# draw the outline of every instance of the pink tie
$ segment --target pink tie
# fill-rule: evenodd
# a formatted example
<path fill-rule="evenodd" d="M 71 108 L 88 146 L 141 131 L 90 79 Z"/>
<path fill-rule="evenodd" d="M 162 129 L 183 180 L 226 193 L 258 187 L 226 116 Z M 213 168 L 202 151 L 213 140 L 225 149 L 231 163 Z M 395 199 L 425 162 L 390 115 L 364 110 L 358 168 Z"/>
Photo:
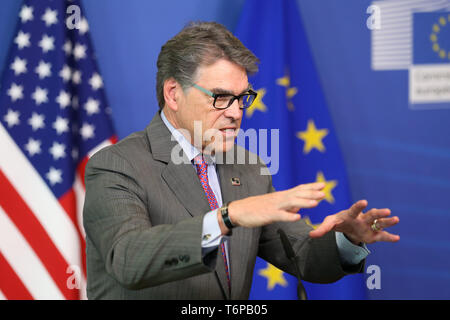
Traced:
<path fill-rule="evenodd" d="M 200 180 L 202 186 L 207 198 L 209 204 L 212 210 L 219 208 L 217 200 L 209 184 L 207 172 L 207 164 L 204 160 L 203 155 L 199 155 L 193 159 L 195 165 L 197 170 L 197 174 Z M 224 243 L 222 241 L 221 246 L 221 250 L 225 265 L 225 268 L 227 279 L 229 289 L 231 288 L 230 281 L 230 277 L 227 258 L 226 256 L 225 247 Z"/>

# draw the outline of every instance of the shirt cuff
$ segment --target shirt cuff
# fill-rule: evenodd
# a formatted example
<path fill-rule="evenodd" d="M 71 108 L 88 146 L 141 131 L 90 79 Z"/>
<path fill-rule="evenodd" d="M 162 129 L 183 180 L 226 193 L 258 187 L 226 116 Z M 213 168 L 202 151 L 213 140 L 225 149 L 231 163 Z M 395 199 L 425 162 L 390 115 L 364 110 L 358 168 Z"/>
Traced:
<path fill-rule="evenodd" d="M 340 256 L 341 263 L 344 265 L 354 265 L 358 264 L 370 254 L 370 252 L 364 243 L 360 245 L 355 245 L 346 238 L 342 232 L 336 232 L 336 241 L 338 249 Z"/>
<path fill-rule="evenodd" d="M 203 219 L 202 240 L 201 244 L 202 248 L 202 255 L 203 257 L 218 247 L 222 240 L 224 241 L 229 237 L 225 236 L 222 236 L 217 216 L 218 209 L 216 209 L 207 213 L 206 213 Z"/>

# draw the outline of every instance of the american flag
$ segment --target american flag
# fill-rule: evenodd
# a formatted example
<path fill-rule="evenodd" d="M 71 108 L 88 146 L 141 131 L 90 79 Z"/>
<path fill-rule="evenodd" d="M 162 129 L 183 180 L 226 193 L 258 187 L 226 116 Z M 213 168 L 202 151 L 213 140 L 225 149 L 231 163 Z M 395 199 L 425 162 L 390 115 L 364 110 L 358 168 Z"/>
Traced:
<path fill-rule="evenodd" d="M 20 9 L 17 30 L 13 38 L 8 60 L 5 65 L 0 90 L 0 299 L 76 299 L 85 298 L 85 244 L 81 213 L 84 200 L 84 167 L 90 156 L 101 148 L 116 141 L 103 85 L 89 36 L 89 26 L 78 1 L 50 0 L 26 0 Z M 79 8 L 80 18 L 71 15 L 75 10 Z"/>

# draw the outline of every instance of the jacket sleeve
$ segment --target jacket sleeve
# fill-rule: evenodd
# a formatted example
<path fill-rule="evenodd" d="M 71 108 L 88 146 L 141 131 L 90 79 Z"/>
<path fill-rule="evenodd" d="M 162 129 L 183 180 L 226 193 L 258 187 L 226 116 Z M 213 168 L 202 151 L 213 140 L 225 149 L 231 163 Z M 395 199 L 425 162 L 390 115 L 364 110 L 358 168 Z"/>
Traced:
<path fill-rule="evenodd" d="M 133 168 L 132 164 L 121 155 L 110 148 L 105 148 L 94 155 L 87 164 L 85 177 L 86 189 L 86 196 L 83 214 L 83 220 L 86 236 L 103 261 L 106 272 L 123 286 L 129 289 L 139 289 L 159 285 L 167 282 L 179 280 L 212 271 L 211 266 L 205 265 L 202 257 L 201 240 L 203 216 L 198 216 L 180 221 L 174 224 L 166 224 L 153 226 L 150 217 L 151 204 L 147 203 L 147 197 L 139 182 L 139 173 Z"/>

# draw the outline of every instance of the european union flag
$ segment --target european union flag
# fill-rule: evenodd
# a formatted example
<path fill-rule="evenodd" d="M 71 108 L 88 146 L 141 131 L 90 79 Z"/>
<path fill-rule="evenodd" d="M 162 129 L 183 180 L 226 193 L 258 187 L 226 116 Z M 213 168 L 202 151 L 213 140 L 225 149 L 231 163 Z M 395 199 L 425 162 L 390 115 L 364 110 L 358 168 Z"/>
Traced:
<path fill-rule="evenodd" d="M 414 13 L 413 18 L 413 58 L 414 64 L 423 64 L 450 63 L 450 12 L 439 11 L 441 12 L 436 12 Z"/>
<path fill-rule="evenodd" d="M 259 73 L 249 79 L 258 95 L 257 100 L 245 113 L 242 125 L 243 129 L 254 128 L 274 129 L 279 130 L 279 166 L 269 163 L 268 167 L 272 169 L 274 187 L 278 190 L 283 190 L 299 184 L 321 181 L 326 183 L 325 191 L 326 197 L 316 208 L 302 211 L 302 216 L 313 225 L 321 222 L 327 215 L 336 213 L 350 207 L 351 203 L 345 169 L 332 123 L 303 25 L 295 0 L 272 1 L 268 0 L 247 0 L 243 8 L 243 12 L 235 34 L 261 60 Z M 296 279 L 284 273 L 262 260 L 257 260 L 250 299 L 296 299 Z M 365 299 L 363 276 L 359 274 L 346 277 L 334 284 L 324 285 L 305 283 L 309 299 Z M 273 161 L 273 154 L 270 160 L 260 153 L 261 158 L 267 162 Z"/>

